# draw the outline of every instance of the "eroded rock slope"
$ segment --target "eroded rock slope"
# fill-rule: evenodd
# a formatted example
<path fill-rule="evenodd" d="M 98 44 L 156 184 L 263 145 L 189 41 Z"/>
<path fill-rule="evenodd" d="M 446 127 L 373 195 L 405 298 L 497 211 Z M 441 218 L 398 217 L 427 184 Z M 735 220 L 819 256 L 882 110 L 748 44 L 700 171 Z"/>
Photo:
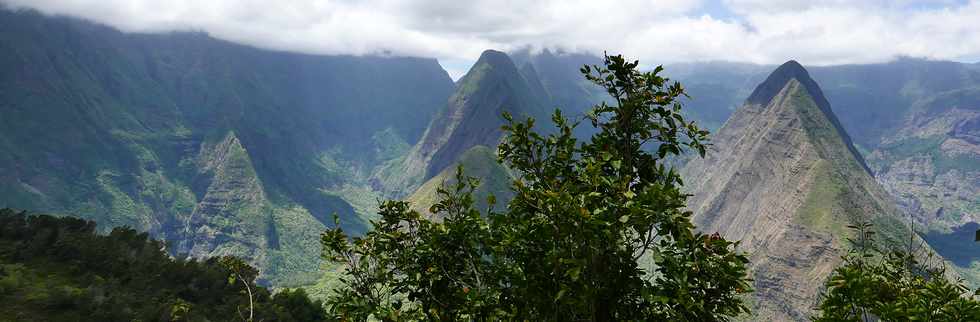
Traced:
<path fill-rule="evenodd" d="M 872 222 L 885 243 L 898 243 L 908 236 L 901 213 L 874 179 L 831 110 L 819 87 L 803 67 L 793 60 L 777 68 L 752 94 L 743 106 L 728 120 L 714 137 L 713 145 L 706 158 L 693 160 L 681 171 L 688 189 L 693 195 L 688 206 L 695 214 L 694 221 L 703 232 L 719 232 L 727 238 L 741 241 L 741 249 L 751 254 L 751 277 L 755 280 L 754 311 L 758 319 L 769 318 L 777 320 L 807 320 L 812 314 L 824 282 L 848 248 L 846 238 L 852 233 L 845 226 L 864 221 Z"/>

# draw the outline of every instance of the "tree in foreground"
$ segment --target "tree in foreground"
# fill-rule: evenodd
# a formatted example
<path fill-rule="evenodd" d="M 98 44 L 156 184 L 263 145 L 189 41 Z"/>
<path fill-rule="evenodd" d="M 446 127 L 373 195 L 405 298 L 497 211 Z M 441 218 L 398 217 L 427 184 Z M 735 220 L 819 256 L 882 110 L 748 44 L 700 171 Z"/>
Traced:
<path fill-rule="evenodd" d="M 819 308 L 819 314 L 814 321 L 980 321 L 980 303 L 977 292 L 972 292 L 960 281 L 951 281 L 947 275 L 945 265 L 940 259 L 938 263 L 931 263 L 931 255 L 923 260 L 911 246 L 904 250 L 883 250 L 874 243 L 874 234 L 870 224 L 864 223 L 849 227 L 857 231 L 857 238 L 851 240 L 854 247 L 844 258 L 844 264 L 837 268 L 826 283 L 827 291 Z"/>
<path fill-rule="evenodd" d="M 557 110 L 552 118 L 557 130 L 547 135 L 534 132 L 534 120 L 516 121 L 508 114 L 504 141 L 498 148 L 498 159 L 519 175 L 512 185 L 515 195 L 504 211 L 495 211 L 493 197 L 489 198 L 490 209 L 475 209 L 472 191 L 479 183 L 458 170 L 456 179 L 439 190 L 441 200 L 430 208 L 435 220 L 412 210 L 405 201 L 383 201 L 379 220 L 372 222 L 374 229 L 362 237 L 349 238 L 338 226 L 322 235 L 325 258 L 346 265 L 343 285 L 327 303 L 336 318 L 351 320 L 460 320 L 515 319 L 564 321 L 655 320 L 717 321 L 727 319 L 748 311 L 739 294 L 751 291 L 746 275 L 747 257 L 735 251 L 736 244 L 718 236 L 696 233 L 685 208 L 686 195 L 680 191 L 682 180 L 665 161 L 690 149 L 704 156 L 707 132 L 683 118 L 678 98 L 686 94 L 680 84 L 660 76 L 661 66 L 646 74 L 637 70 L 638 64 L 617 56 L 605 56 L 605 66 L 586 66 L 581 69 L 588 80 L 606 89 L 612 100 L 593 107 L 586 120 L 599 132 L 583 143 L 572 136 L 573 125 Z"/>

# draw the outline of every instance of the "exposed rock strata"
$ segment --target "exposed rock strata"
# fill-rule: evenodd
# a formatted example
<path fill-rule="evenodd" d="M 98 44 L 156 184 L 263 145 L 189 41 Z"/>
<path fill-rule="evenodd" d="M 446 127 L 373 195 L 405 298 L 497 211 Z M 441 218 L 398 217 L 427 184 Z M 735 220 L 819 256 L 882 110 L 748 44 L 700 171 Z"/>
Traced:
<path fill-rule="evenodd" d="M 777 320 L 807 320 L 812 314 L 824 281 L 839 263 L 848 246 L 846 240 L 850 233 L 846 226 L 863 221 L 873 222 L 885 241 L 897 242 L 905 232 L 901 212 L 893 206 L 887 194 L 875 181 L 838 123 L 820 89 L 799 64 L 791 61 L 781 66 L 755 90 L 746 103 L 731 117 L 714 137 L 713 146 L 705 159 L 693 159 L 682 171 L 687 188 L 693 195 L 688 206 L 695 214 L 694 220 L 701 231 L 722 233 L 728 239 L 741 240 L 741 249 L 750 253 L 752 277 L 755 281 L 754 311 L 758 318 L 771 318 Z"/>

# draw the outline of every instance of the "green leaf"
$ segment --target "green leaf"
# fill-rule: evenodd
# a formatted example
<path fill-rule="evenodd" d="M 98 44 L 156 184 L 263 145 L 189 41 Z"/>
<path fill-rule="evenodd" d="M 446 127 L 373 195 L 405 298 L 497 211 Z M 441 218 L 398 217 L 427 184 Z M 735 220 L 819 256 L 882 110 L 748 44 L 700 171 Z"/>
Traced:
<path fill-rule="evenodd" d="M 561 299 L 567 292 L 567 289 L 562 288 L 556 295 L 554 300 L 557 301 Z"/>
<path fill-rule="evenodd" d="M 611 158 L 612 160 L 612 155 L 611 153 L 607 151 L 603 151 L 600 155 L 603 161 L 607 161 L 608 162 Z"/>

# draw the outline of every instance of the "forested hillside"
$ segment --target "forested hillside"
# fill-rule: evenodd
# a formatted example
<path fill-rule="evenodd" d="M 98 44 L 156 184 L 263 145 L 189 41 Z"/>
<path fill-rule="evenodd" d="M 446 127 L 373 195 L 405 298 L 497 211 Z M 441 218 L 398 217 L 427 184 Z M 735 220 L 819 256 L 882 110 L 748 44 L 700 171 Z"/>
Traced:
<path fill-rule="evenodd" d="M 367 180 L 373 168 L 406 152 L 421 136 L 432 115 L 443 106 L 454 84 L 434 59 L 327 56 L 314 56 L 267 51 L 225 42 L 197 33 L 125 34 L 111 28 L 75 19 L 43 16 L 32 11 L 0 11 L 0 107 L 0 206 L 62 214 L 73 214 L 97 221 L 104 230 L 126 225 L 172 243 L 172 253 L 187 252 L 195 256 L 239 255 L 261 268 L 263 281 L 309 281 L 316 276 L 319 232 L 332 224 L 331 214 L 337 213 L 346 228 L 363 232 L 366 217 L 374 216 L 375 198 Z"/>
<path fill-rule="evenodd" d="M 163 249 L 164 243 L 149 238 L 148 234 L 125 228 L 116 228 L 106 235 L 96 234 L 96 222 L 73 218 L 19 213 L 9 209 L 0 209 L 0 321 L 219 321 L 242 320 L 250 316 L 257 321 L 326 321 L 320 301 L 310 301 L 302 290 L 296 291 L 285 290 L 275 293 L 255 284 L 256 271 L 233 257 L 199 259 L 171 258 Z"/>

